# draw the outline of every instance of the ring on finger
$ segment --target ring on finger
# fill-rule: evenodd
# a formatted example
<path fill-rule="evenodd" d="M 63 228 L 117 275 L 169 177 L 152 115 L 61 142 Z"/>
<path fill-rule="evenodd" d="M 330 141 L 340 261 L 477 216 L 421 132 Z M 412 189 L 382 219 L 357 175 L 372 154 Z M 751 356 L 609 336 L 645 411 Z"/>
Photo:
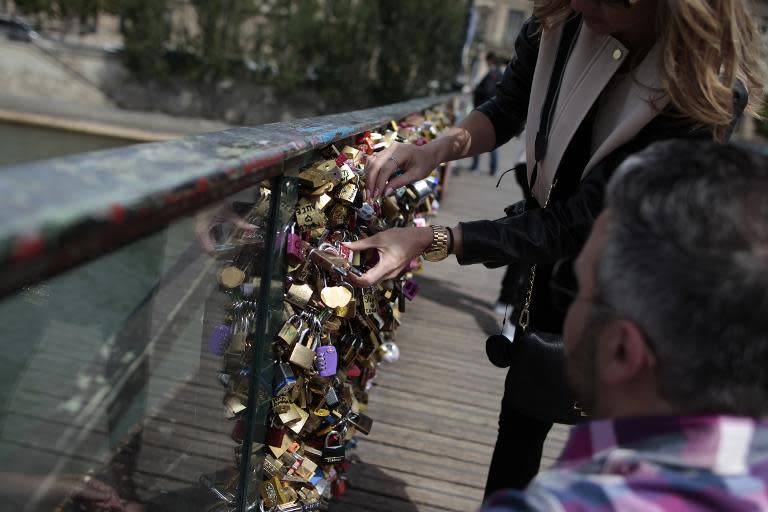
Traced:
<path fill-rule="evenodd" d="M 394 156 L 390 156 L 389 155 L 388 160 L 394 161 L 393 162 L 395 165 L 396 170 L 400 168 L 399 162 L 397 160 Z"/>

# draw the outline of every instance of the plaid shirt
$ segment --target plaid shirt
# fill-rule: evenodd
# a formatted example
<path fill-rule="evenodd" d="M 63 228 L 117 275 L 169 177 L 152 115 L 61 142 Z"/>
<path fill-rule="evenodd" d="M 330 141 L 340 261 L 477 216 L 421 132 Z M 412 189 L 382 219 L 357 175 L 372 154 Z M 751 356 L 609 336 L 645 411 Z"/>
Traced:
<path fill-rule="evenodd" d="M 652 512 L 661 511 L 768 511 L 768 421 L 743 417 L 721 416 L 685 416 L 630 418 L 589 422 L 573 428 L 561 457 L 553 467 L 539 474 L 524 492 L 500 491 L 489 497 L 482 507 L 481 512 L 538 511 L 607 511 L 611 510 Z"/>

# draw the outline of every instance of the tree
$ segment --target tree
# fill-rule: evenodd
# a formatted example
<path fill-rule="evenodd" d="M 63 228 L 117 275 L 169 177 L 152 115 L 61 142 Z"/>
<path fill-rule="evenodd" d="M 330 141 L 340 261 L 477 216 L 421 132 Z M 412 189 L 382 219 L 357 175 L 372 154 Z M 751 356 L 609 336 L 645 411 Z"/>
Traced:
<path fill-rule="evenodd" d="M 141 79 L 153 79 L 165 77 L 167 72 L 166 50 L 171 34 L 170 14 L 168 7 L 168 0 L 120 0 L 118 7 L 118 12 L 120 19 L 120 29 L 124 39 L 125 57 L 127 66 Z"/>

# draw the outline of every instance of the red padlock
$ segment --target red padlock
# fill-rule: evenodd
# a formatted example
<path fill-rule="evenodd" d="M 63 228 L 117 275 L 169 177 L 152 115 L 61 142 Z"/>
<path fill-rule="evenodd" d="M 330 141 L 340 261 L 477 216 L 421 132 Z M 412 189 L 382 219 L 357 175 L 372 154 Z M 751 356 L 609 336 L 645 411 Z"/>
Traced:
<path fill-rule="evenodd" d="M 331 492 L 334 497 L 340 497 L 344 495 L 347 491 L 347 484 L 346 480 L 338 479 L 332 482 L 331 487 Z"/>
<path fill-rule="evenodd" d="M 266 438 L 266 444 L 270 446 L 281 447 L 285 433 L 284 429 L 270 428 L 267 433 Z"/>
<path fill-rule="evenodd" d="M 244 418 L 238 418 L 235 423 L 231 435 L 232 440 L 238 443 L 242 443 L 246 430 L 246 422 Z M 280 447 L 280 444 L 275 445 Z"/>

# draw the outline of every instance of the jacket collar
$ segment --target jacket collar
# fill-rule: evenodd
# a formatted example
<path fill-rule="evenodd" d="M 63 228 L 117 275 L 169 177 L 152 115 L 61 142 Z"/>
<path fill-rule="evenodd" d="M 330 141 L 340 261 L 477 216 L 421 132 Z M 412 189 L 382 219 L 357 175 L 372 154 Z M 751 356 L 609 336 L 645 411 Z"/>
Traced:
<path fill-rule="evenodd" d="M 629 55 L 628 49 L 613 36 L 597 33 L 584 25 L 579 33 L 571 56 L 565 68 L 561 90 L 555 109 L 547 154 L 539 164 L 537 181 L 532 192 L 540 204 L 544 203 L 557 170 L 569 143 L 592 106 Z M 620 115 L 610 117 L 600 116 L 596 122 L 599 131 L 610 134 L 595 151 L 584 173 L 608 154 L 639 132 L 659 112 L 648 102 L 650 85 L 654 90 L 652 94 L 658 96 L 659 85 L 657 74 L 659 51 L 655 48 L 644 59 L 635 72 L 638 78 L 624 98 L 614 99 L 613 103 L 620 103 Z M 561 38 L 563 24 L 553 29 L 543 31 L 531 89 L 527 121 L 526 142 L 527 162 L 529 182 L 535 162 L 535 138 L 540 122 L 541 112 Z M 656 107 L 666 104 L 663 99 L 655 102 Z"/>

